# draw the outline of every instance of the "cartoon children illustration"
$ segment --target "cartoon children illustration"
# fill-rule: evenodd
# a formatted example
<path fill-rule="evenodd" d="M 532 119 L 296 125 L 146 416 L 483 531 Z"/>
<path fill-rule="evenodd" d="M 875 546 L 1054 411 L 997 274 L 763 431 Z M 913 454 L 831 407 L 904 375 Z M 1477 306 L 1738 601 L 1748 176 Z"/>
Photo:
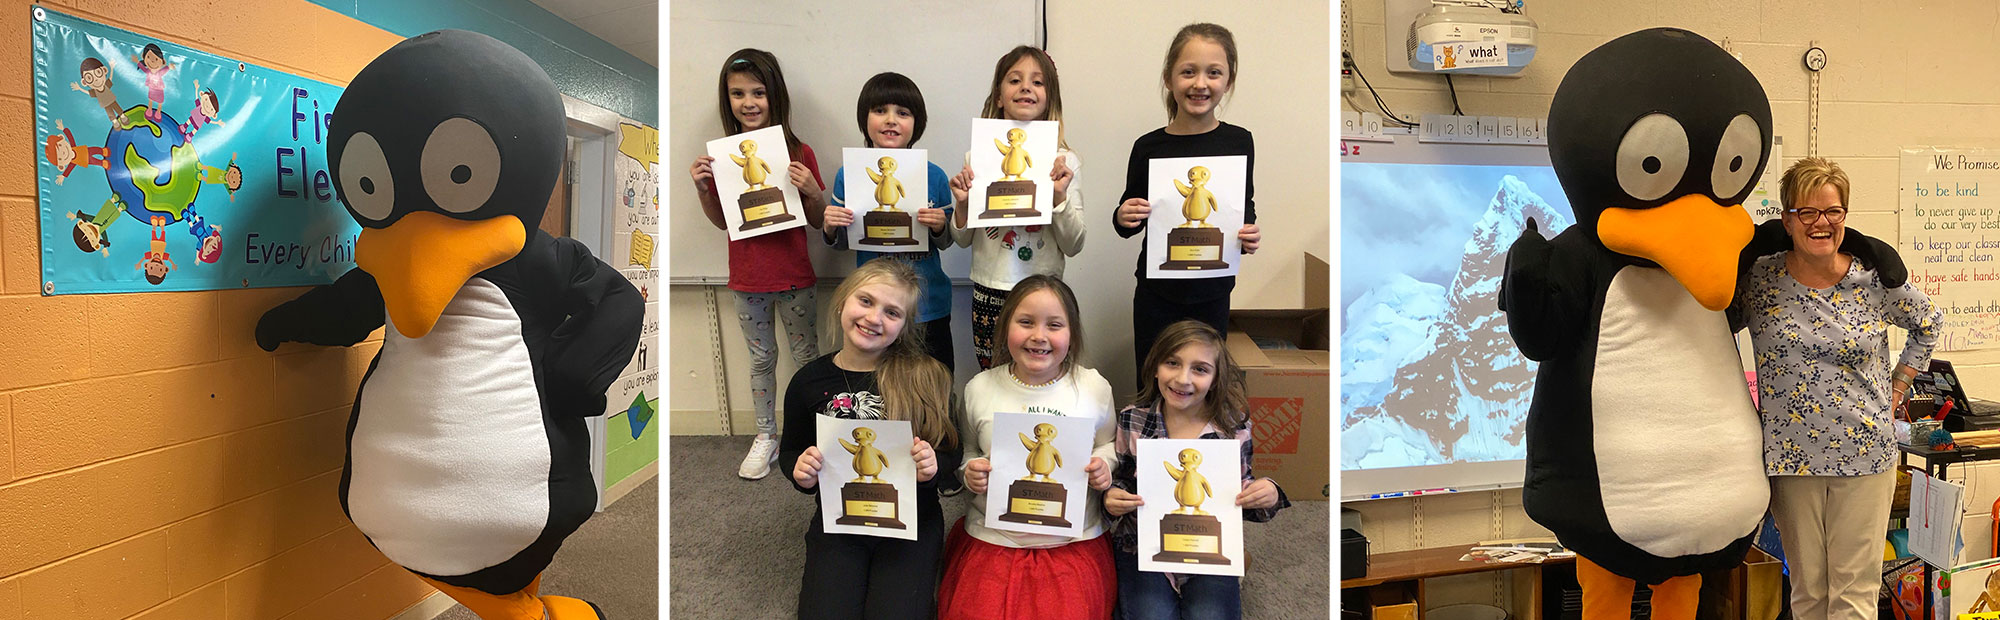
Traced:
<path fill-rule="evenodd" d="M 102 147 L 97 147 L 77 144 L 71 132 L 57 119 L 56 127 L 60 134 L 51 134 L 47 139 L 45 145 L 45 154 L 52 165 L 58 169 L 55 181 L 59 186 L 78 164 L 78 150 L 82 151 L 83 158 L 82 165 L 102 167 L 108 169 L 107 150 Z"/>
<path fill-rule="evenodd" d="M 193 86 L 197 92 L 196 101 L 193 109 L 188 114 L 186 122 L 181 124 L 182 134 L 191 137 L 202 128 L 203 124 L 210 123 L 220 126 L 226 123 L 216 118 L 219 114 L 219 103 L 215 94 L 212 90 L 202 90 L 199 80 L 193 80 Z"/>
<path fill-rule="evenodd" d="M 112 83 L 111 68 L 98 58 L 90 57 L 81 62 L 79 82 L 71 82 L 72 89 L 92 96 L 102 108 L 115 127 L 119 129 L 129 128 L 130 124 L 124 116 L 123 109 L 112 92 Z"/>
<path fill-rule="evenodd" d="M 166 251 L 166 218 L 162 216 L 154 216 L 151 221 L 152 228 L 150 246 L 142 261 L 134 266 L 144 272 L 149 283 L 158 285 L 171 270 L 177 268 Z"/>
<path fill-rule="evenodd" d="M 243 180 L 242 170 L 236 163 L 237 154 L 233 152 L 226 169 L 203 165 L 199 166 L 201 182 L 208 184 L 222 184 L 229 193 L 228 198 L 232 202 L 236 191 L 241 188 Z"/>
<path fill-rule="evenodd" d="M 67 216 L 76 221 L 73 236 L 78 249 L 86 253 L 99 252 L 109 256 L 108 248 L 111 244 L 108 234 L 108 227 L 117 220 L 124 209 L 123 203 L 114 196 L 106 201 L 94 217 L 81 210 Z"/>
<path fill-rule="evenodd" d="M 165 100 L 165 74 L 176 66 L 168 63 L 161 48 L 156 44 L 147 44 L 140 55 L 132 58 L 145 73 L 149 96 L 148 103 L 147 118 L 156 121 L 160 120 Z"/>

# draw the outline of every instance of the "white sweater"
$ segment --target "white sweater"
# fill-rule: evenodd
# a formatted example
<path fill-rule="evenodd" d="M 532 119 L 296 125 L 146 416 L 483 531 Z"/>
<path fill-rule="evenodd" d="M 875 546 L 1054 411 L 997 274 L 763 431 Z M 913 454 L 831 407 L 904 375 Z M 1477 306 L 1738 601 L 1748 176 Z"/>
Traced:
<path fill-rule="evenodd" d="M 1019 226 L 978 228 L 959 228 L 954 217 L 948 227 L 958 247 L 973 247 L 970 279 L 981 286 L 1006 291 L 1030 275 L 1042 274 L 1060 277 L 1064 271 L 1065 257 L 1078 255 L 1083 246 L 1086 229 L 1080 179 L 1080 161 L 1074 153 L 1066 149 L 1058 151 L 1072 175 L 1062 203 L 1053 208 L 1051 225 L 1035 227 Z M 968 225 L 973 214 L 968 210 Z"/>
<path fill-rule="evenodd" d="M 1117 465 L 1118 459 L 1114 444 L 1116 420 L 1112 389 L 1097 371 L 1079 366 L 1053 384 L 1038 388 L 1024 387 L 1011 377 L 1006 364 L 981 372 L 969 381 L 965 389 L 965 418 L 960 425 L 965 462 L 988 457 L 991 447 L 993 414 L 999 411 L 1040 413 L 1089 418 L 1096 422 L 1092 455 L 1103 460 L 1108 472 Z M 1084 529 L 1077 538 L 989 529 L 985 525 L 985 494 L 974 494 L 965 517 L 965 526 L 969 534 L 985 542 L 1015 548 L 1048 548 L 1100 536 L 1104 531 L 1101 492 L 1091 489 L 1085 493 L 1087 499 L 1082 513 Z"/>

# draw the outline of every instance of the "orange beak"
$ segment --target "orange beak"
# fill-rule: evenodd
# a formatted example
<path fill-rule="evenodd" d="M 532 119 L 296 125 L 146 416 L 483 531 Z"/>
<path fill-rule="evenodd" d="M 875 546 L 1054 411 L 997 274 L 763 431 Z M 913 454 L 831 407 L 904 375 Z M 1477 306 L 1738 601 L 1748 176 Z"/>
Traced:
<path fill-rule="evenodd" d="M 356 265 L 374 277 L 382 294 L 389 320 L 397 331 L 409 338 L 420 338 L 430 333 L 446 306 L 473 275 L 508 261 L 524 248 L 526 232 L 521 220 L 511 215 L 473 221 L 461 220 L 430 212 L 414 212 L 386 228 L 364 228 L 356 242 Z"/>
<path fill-rule="evenodd" d="M 1722 206 L 1704 196 L 1697 194 L 1685 196 L 1651 209 L 1606 208 L 1600 216 L 1597 227 L 1598 236 L 1607 248 L 1622 254 L 1646 259 L 1657 263 L 1673 277 L 1704 307 L 1712 311 L 1727 309 L 1733 298 L 1740 252 L 1755 234 L 1748 213 L 1739 206 Z"/>

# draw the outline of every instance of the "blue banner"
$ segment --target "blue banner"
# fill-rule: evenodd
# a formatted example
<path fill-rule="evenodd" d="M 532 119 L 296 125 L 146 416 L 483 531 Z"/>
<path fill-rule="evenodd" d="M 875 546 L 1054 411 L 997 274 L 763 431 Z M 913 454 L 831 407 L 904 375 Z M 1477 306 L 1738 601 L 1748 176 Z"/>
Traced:
<path fill-rule="evenodd" d="M 336 198 L 325 155 L 325 129 L 342 88 L 236 61 L 36 7 L 33 11 L 37 172 L 44 294 L 180 291 L 326 284 L 351 267 L 359 227 Z"/>

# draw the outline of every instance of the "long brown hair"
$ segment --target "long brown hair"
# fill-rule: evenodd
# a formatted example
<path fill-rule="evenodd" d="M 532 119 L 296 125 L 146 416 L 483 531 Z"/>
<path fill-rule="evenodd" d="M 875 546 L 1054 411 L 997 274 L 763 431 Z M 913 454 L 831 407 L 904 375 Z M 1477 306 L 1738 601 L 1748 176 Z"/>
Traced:
<path fill-rule="evenodd" d="M 1193 344 L 1209 345 L 1216 353 L 1214 378 L 1201 404 L 1199 413 L 1223 433 L 1235 433 L 1247 422 L 1247 395 L 1244 383 L 1245 373 L 1235 362 L 1226 347 L 1224 337 L 1211 326 L 1196 320 L 1183 320 L 1170 325 L 1157 337 L 1141 369 L 1143 379 L 1134 404 L 1143 407 L 1161 407 L 1164 401 L 1158 385 L 1157 371 L 1167 358 L 1184 347 Z"/>
<path fill-rule="evenodd" d="M 727 136 L 741 133 L 746 129 L 734 115 L 729 94 L 728 80 L 731 74 L 743 74 L 763 84 L 766 90 L 768 126 L 780 125 L 786 140 L 788 153 L 794 161 L 801 156 L 801 143 L 794 133 L 789 120 L 790 102 L 782 71 L 775 56 L 768 52 L 752 48 L 744 48 L 732 54 L 725 62 L 718 78 L 721 123 Z"/>
<path fill-rule="evenodd" d="M 948 368 L 928 355 L 924 342 L 922 326 L 915 319 L 919 310 L 915 305 L 921 303 L 920 278 L 907 259 L 884 257 L 863 264 L 847 277 L 836 290 L 829 308 L 829 320 L 822 324 L 833 325 L 837 334 L 845 329 L 840 320 L 841 310 L 860 287 L 874 283 L 885 283 L 907 293 L 914 307 L 906 308 L 904 327 L 882 355 L 873 373 L 878 389 L 883 394 L 885 419 L 912 421 L 914 434 L 942 450 L 958 445 L 958 433 L 951 416 L 952 377 Z"/>
<path fill-rule="evenodd" d="M 1170 88 L 1172 71 L 1184 47 L 1193 37 L 1201 37 L 1216 43 L 1224 49 L 1229 72 L 1228 93 L 1233 94 L 1233 87 L 1238 75 L 1238 58 L 1237 49 L 1231 32 L 1222 26 L 1211 23 L 1196 23 L 1185 26 L 1177 32 L 1166 55 L 1161 75 L 1162 97 L 1169 113 L 1169 121 L 1173 120 L 1179 111 Z M 1222 102 L 1218 99 L 1216 103 L 1218 108 Z"/>
<path fill-rule="evenodd" d="M 1056 295 L 1067 318 L 1067 330 L 1070 336 L 1068 348 L 1061 365 L 1065 375 L 1074 368 L 1075 361 L 1082 354 L 1084 335 L 1077 297 L 1063 281 L 1055 277 L 1037 273 L 1018 282 L 1006 298 L 998 314 L 993 361 L 995 367 L 1004 364 L 1011 364 L 1011 353 L 1006 345 L 1012 324 L 1012 317 L 1027 296 L 1035 292 L 1046 290 Z"/>
<path fill-rule="evenodd" d="M 1059 81 L 1054 61 L 1046 52 L 1036 47 L 1022 45 L 1015 48 L 1001 58 L 996 66 L 989 94 L 983 105 L 981 117 L 991 119 L 1006 119 L 1002 106 L 1002 84 L 1008 71 L 1023 58 L 1034 58 L 1043 74 L 1047 106 L 1040 120 L 1058 121 L 1058 147 L 1068 151 L 1062 124 L 1062 111 Z"/>

